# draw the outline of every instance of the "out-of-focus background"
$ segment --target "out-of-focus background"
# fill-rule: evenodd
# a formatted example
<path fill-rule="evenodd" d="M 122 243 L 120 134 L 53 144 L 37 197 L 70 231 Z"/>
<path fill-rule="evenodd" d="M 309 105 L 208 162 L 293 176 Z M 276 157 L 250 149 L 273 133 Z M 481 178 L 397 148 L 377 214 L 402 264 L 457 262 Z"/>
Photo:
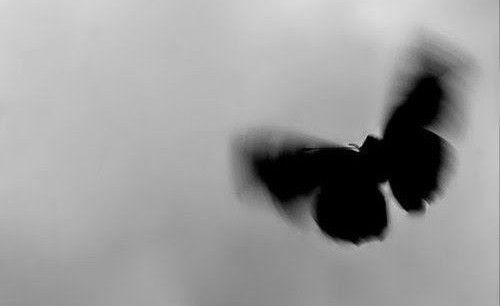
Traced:
<path fill-rule="evenodd" d="M 0 2 L 0 305 L 38 305 L 180 305 L 184 306 L 296 305 L 498 305 L 499 147 L 499 1 L 434 0 L 346 1 L 301 0 L 231 1 L 109 1 L 42 1 L 14 0 Z M 313 230 L 300 230 L 283 221 L 273 210 L 240 202 L 235 195 L 229 160 L 229 141 L 237 130 L 262 124 L 288 128 L 341 143 L 361 142 L 368 133 L 379 133 L 405 51 L 419 29 L 427 29 L 447 38 L 473 58 L 477 67 L 464 86 L 466 113 L 463 133 L 451 133 L 450 142 L 455 146 L 459 163 L 444 196 L 421 218 L 409 217 L 396 206 L 388 192 L 391 228 L 385 242 L 353 247 L 332 243 Z"/>

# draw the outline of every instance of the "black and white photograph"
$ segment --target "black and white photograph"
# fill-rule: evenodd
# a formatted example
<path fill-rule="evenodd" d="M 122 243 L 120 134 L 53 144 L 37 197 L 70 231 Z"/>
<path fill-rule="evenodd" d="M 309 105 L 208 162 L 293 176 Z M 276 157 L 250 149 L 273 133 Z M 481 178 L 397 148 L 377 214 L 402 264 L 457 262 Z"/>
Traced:
<path fill-rule="evenodd" d="M 499 272 L 500 49 L 499 0 L 122 0 L 46 0 L 0 0 L 0 306 L 12 306 L 496 306 L 500 304 Z"/>

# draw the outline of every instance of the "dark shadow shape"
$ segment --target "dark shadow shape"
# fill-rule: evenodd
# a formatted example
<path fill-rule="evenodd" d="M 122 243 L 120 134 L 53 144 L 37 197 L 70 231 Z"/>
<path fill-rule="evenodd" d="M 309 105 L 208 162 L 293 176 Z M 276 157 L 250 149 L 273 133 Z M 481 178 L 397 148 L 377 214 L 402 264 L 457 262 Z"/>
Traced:
<path fill-rule="evenodd" d="M 383 240 L 388 223 L 387 210 L 384 197 L 379 188 L 381 183 L 388 182 L 394 196 L 402 208 L 411 214 L 422 213 L 427 206 L 443 188 L 444 174 L 451 164 L 451 147 L 445 140 L 429 129 L 447 120 L 454 109 L 452 96 L 446 82 L 460 67 L 457 60 L 450 64 L 450 58 L 440 58 L 436 43 L 427 42 L 416 52 L 419 68 L 403 90 L 389 116 L 381 139 L 369 135 L 361 146 L 340 146 L 297 134 L 268 130 L 257 130 L 237 138 L 233 147 L 238 158 L 234 166 L 244 165 L 237 174 L 251 188 L 263 187 L 272 198 L 279 210 L 285 213 L 291 211 L 299 198 L 313 195 L 313 216 L 320 229 L 331 238 L 356 244 L 374 239 Z"/>

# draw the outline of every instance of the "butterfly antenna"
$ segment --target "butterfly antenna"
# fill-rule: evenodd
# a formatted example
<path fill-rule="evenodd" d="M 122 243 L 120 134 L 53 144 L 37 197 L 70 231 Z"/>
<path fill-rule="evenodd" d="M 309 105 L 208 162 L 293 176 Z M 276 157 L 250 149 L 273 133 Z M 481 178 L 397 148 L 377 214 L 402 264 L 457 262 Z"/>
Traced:
<path fill-rule="evenodd" d="M 360 151 L 360 146 L 356 144 L 352 143 L 349 143 L 348 145 L 354 148 L 358 151 Z"/>

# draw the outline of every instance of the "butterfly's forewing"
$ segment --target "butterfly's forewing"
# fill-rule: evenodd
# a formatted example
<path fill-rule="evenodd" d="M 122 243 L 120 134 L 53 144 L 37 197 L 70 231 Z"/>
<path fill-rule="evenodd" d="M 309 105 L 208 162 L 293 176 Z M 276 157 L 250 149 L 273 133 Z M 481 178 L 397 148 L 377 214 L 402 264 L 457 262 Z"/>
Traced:
<path fill-rule="evenodd" d="M 359 160 L 358 152 L 337 156 L 335 165 L 337 170 L 333 176 L 321 185 L 316 199 L 314 217 L 322 232 L 336 240 L 341 240 L 357 244 L 374 238 L 383 239 L 388 222 L 385 200 L 379 189 L 379 184 L 368 175 Z"/>
<path fill-rule="evenodd" d="M 245 188 L 263 187 L 272 197 L 279 206 L 286 209 L 291 206 L 291 202 L 301 197 L 309 195 L 316 189 L 327 174 L 326 167 L 330 157 L 329 152 L 335 151 L 340 148 L 332 144 L 303 135 L 275 130 L 257 130 L 242 136 L 237 146 L 238 164 L 245 169 L 240 173 L 246 183 Z"/>
<path fill-rule="evenodd" d="M 399 133 L 397 129 L 404 127 L 421 127 L 428 126 L 444 118 L 444 114 L 446 95 L 441 77 L 429 71 L 424 71 L 419 74 L 407 85 L 399 103 L 393 110 L 385 129 L 385 134 Z"/>
<path fill-rule="evenodd" d="M 286 202 L 291 201 L 300 196 L 304 196 L 312 192 L 314 188 L 318 187 L 320 182 L 320 161 L 314 150 L 303 148 L 284 148 L 274 155 L 254 156 L 252 162 L 253 169 L 256 176 L 260 181 L 268 190 L 275 199 L 281 202 Z"/>

